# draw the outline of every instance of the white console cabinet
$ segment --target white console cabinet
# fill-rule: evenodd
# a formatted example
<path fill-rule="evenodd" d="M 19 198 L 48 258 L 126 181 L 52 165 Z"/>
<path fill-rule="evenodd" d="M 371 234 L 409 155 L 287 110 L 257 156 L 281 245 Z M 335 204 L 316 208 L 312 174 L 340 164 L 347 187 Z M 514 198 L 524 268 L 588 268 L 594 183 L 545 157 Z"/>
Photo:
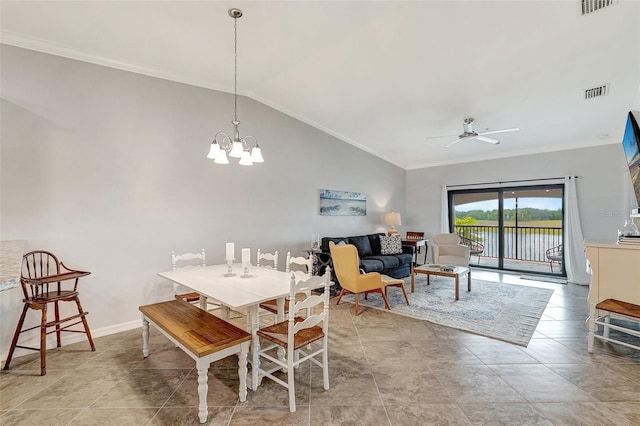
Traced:
<path fill-rule="evenodd" d="M 588 352 L 593 352 L 595 339 L 617 344 L 640 350 L 640 346 L 611 335 L 609 330 L 616 330 L 628 336 L 640 337 L 637 327 L 630 327 L 623 323 L 615 324 L 611 323 L 611 318 L 619 318 L 636 323 L 640 322 L 640 245 L 607 244 L 587 243 L 586 252 L 593 276 L 588 297 L 590 311 L 589 322 Z M 598 332 L 598 325 L 603 327 L 602 336 Z"/>
<path fill-rule="evenodd" d="M 622 244 L 586 243 L 586 253 L 593 275 L 588 297 L 589 304 L 596 304 L 607 299 L 615 299 L 634 304 L 640 305 L 640 245 Z"/>

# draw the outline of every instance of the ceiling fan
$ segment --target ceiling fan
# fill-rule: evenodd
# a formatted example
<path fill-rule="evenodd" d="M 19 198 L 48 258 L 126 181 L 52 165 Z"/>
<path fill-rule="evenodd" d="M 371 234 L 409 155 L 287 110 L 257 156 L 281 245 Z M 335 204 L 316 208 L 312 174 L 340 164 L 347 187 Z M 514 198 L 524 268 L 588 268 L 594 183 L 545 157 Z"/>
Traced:
<path fill-rule="evenodd" d="M 471 117 L 464 119 L 463 124 L 463 134 L 458 135 L 458 139 L 452 141 L 445 145 L 444 148 L 448 148 L 460 141 L 470 139 L 468 140 L 475 139 L 493 144 L 499 144 L 501 141 L 490 138 L 484 136 L 486 135 L 495 134 L 508 132 L 519 131 L 519 128 L 514 128 L 481 132 L 475 132 L 472 127 L 475 120 Z M 432 139 L 430 137 L 426 139 Z"/>

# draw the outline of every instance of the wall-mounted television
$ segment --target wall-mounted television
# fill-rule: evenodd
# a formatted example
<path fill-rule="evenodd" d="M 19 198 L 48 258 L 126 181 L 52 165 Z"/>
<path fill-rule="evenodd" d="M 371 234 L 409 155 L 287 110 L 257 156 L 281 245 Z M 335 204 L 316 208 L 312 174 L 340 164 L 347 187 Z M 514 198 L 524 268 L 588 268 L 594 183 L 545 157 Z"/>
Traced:
<path fill-rule="evenodd" d="M 628 165 L 630 175 L 632 184 L 638 205 L 640 206 L 640 128 L 634 112 L 629 111 L 623 141 L 623 146 Z"/>

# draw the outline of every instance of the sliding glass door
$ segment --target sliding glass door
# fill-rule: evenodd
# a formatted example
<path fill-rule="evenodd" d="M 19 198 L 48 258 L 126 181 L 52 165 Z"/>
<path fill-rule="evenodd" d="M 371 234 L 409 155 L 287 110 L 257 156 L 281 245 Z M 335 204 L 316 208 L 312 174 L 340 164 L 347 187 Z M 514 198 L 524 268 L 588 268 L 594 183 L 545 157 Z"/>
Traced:
<path fill-rule="evenodd" d="M 544 274 L 565 275 L 562 249 L 563 223 L 563 185 L 536 186 L 449 191 L 450 230 L 460 236 L 463 244 L 469 245 L 471 249 L 471 264 L 491 268 Z"/>

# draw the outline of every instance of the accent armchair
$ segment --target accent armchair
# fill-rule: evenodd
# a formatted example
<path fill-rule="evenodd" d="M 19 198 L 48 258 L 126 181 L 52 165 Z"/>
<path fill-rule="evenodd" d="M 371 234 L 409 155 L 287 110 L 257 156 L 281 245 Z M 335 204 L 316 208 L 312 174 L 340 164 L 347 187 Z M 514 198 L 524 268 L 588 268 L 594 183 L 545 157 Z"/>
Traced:
<path fill-rule="evenodd" d="M 459 235 L 453 234 L 438 234 L 433 237 L 433 255 L 434 263 L 441 264 L 468 267 L 470 259 L 470 247 L 465 245 L 461 244 Z"/>
<path fill-rule="evenodd" d="M 355 315 L 358 316 L 358 304 L 359 294 L 373 292 L 380 293 L 384 301 L 385 308 L 390 309 L 384 289 L 388 283 L 383 281 L 381 275 L 376 272 L 372 272 L 361 274 L 359 268 L 358 253 L 356 247 L 350 244 L 337 245 L 332 240 L 329 244 L 330 250 L 335 273 L 342 287 L 336 303 L 339 304 L 343 295 L 349 292 L 355 294 Z"/>

